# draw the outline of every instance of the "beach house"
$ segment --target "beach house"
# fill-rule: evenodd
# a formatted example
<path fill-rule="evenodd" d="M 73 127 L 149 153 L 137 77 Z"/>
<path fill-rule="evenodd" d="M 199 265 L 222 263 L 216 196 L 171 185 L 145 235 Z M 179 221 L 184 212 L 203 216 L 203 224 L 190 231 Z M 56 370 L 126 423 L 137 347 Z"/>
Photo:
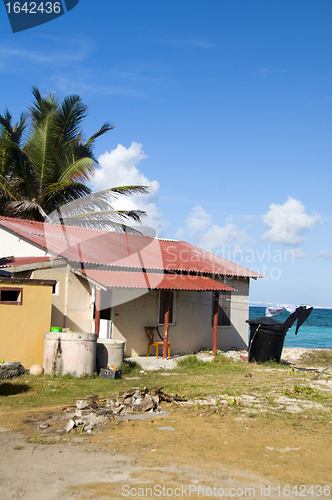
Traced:
<path fill-rule="evenodd" d="M 182 354 L 196 352 L 202 348 L 227 350 L 247 348 L 248 339 L 247 320 L 249 305 L 249 282 L 262 276 L 184 241 L 159 239 L 150 237 L 57 224 L 42 223 L 5 217 L 0 217 L 0 267 L 18 278 L 54 280 L 52 299 L 52 325 L 70 329 L 77 332 L 96 332 L 100 338 L 111 338 L 125 341 L 125 354 L 131 356 L 147 354 L 147 340 L 145 326 L 158 326 L 163 339 L 171 343 L 171 354 Z"/>

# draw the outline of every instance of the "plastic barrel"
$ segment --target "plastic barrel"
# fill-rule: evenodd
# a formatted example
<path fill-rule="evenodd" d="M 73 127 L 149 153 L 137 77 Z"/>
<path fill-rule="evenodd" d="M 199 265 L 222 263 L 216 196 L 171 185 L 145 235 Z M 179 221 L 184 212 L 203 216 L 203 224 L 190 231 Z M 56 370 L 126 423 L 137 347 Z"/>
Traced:
<path fill-rule="evenodd" d="M 250 362 L 254 361 L 259 362 L 275 361 L 280 362 L 285 337 L 288 329 L 284 327 L 283 323 L 272 318 L 263 317 L 261 318 L 255 318 L 246 321 L 250 324 L 249 350 L 248 361 Z"/>
<path fill-rule="evenodd" d="M 123 361 L 124 357 L 124 348 L 125 342 L 113 339 L 100 339 L 100 337 L 97 341 L 97 369 L 106 369 L 110 366 L 119 367 Z"/>

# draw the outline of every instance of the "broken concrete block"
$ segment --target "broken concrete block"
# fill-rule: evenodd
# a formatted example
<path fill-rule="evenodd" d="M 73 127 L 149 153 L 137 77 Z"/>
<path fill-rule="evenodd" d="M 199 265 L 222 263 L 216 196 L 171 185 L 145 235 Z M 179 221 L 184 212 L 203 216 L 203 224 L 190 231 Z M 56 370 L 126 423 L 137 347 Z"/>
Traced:
<path fill-rule="evenodd" d="M 78 400 L 76 403 L 76 405 L 77 409 L 81 410 L 85 409 L 89 407 L 89 402 L 85 400 Z"/>
<path fill-rule="evenodd" d="M 111 397 L 110 395 L 108 402 L 108 406 L 112 408 L 115 407 L 119 407 L 119 402 L 117 397 L 112 395 Z"/>
<path fill-rule="evenodd" d="M 107 420 L 107 417 L 106 417 L 102 415 L 98 415 L 94 413 L 90 413 L 86 418 L 87 421 L 93 426 L 97 424 L 102 423 Z"/>
<path fill-rule="evenodd" d="M 83 410 L 77 409 L 76 408 L 75 415 L 77 417 L 83 417 L 89 415 L 91 413 L 91 409 L 89 408 L 85 409 L 81 409 Z"/>
<path fill-rule="evenodd" d="M 71 418 L 68 423 L 65 430 L 66 430 L 67 434 L 68 433 L 75 427 L 75 423 Z"/>

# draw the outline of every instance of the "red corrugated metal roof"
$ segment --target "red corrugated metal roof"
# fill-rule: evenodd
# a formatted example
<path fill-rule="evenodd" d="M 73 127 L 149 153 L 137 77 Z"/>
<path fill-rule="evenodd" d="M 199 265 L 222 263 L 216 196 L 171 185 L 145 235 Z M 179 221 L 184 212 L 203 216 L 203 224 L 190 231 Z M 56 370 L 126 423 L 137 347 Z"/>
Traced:
<path fill-rule="evenodd" d="M 88 264 L 107 265 L 128 268 L 138 268 L 162 270 L 189 271 L 208 274 L 237 276 L 257 278 L 263 276 L 183 241 L 174 241 L 160 240 L 149 237 L 77 227 L 35 222 L 4 217 L 0 217 L 0 226 L 32 242 L 47 250 L 54 255 L 60 255 L 69 260 L 76 262 L 83 262 Z"/>
<path fill-rule="evenodd" d="M 13 259 L 0 261 L 0 268 L 4 268 L 8 267 L 25 265 L 29 264 L 33 264 L 37 263 L 44 262 L 51 260 L 55 260 L 54 259 L 47 256 L 42 256 L 40 257 L 14 257 Z"/>
<path fill-rule="evenodd" d="M 218 290 L 221 291 L 235 291 L 235 289 L 207 277 L 176 274 L 169 274 L 142 272 L 92 270 L 91 270 L 84 270 L 84 274 L 89 278 L 106 287 L 117 288 L 139 288 L 154 289 L 210 291 Z"/>

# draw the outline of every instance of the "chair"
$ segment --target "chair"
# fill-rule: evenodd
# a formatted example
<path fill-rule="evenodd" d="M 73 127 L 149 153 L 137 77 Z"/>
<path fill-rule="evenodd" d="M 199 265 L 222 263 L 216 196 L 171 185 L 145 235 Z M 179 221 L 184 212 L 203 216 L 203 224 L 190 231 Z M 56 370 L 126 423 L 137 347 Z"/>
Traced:
<path fill-rule="evenodd" d="M 163 347 L 163 339 L 159 332 L 158 328 L 159 327 L 156 326 L 152 327 L 145 327 L 145 331 L 149 341 L 148 343 L 147 352 L 147 357 L 149 356 L 150 346 L 155 346 L 156 348 L 156 358 L 158 358 L 158 351 L 159 347 Z M 170 356 L 170 342 L 167 342 L 168 348 L 168 359 Z M 155 333 L 155 331 L 161 340 L 162 341 L 156 340 L 154 339 Z"/>

